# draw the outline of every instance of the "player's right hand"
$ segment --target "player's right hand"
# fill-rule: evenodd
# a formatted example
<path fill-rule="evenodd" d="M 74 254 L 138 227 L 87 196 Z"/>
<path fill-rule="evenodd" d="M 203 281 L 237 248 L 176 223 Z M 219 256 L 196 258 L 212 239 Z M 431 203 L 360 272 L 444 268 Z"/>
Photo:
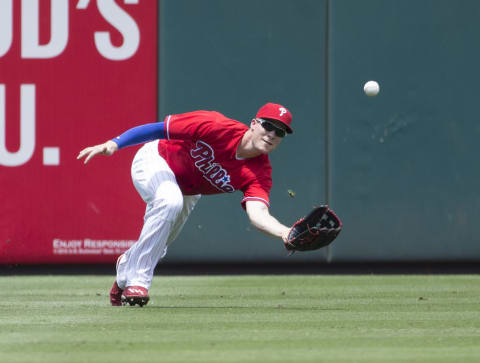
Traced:
<path fill-rule="evenodd" d="M 105 143 L 94 146 L 88 147 L 82 150 L 77 157 L 77 160 L 82 158 L 86 156 L 85 161 L 84 159 L 84 164 L 88 163 L 90 159 L 99 154 L 106 155 L 111 155 L 118 150 L 118 145 L 113 141 L 110 140 L 106 142 Z"/>

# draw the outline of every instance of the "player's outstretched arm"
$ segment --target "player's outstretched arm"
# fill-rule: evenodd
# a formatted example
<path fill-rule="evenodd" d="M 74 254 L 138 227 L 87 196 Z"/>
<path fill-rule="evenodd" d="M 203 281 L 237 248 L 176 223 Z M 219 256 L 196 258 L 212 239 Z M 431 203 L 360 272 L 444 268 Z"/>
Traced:
<path fill-rule="evenodd" d="M 99 154 L 106 155 L 111 155 L 117 151 L 118 149 L 118 144 L 113 141 L 110 140 L 106 142 L 105 143 L 89 147 L 86 148 L 81 151 L 77 157 L 77 160 L 86 157 L 84 161 L 84 164 L 88 163 L 90 159 Z"/>
<path fill-rule="evenodd" d="M 129 129 L 113 140 L 110 140 L 102 144 L 86 148 L 79 153 L 77 159 L 80 159 L 86 156 L 84 163 L 88 163 L 90 159 L 99 154 L 107 155 L 111 155 L 118 150 L 125 147 L 139 144 L 158 139 L 162 139 L 165 138 L 165 130 L 164 122 L 156 122 L 142 125 Z"/>
<path fill-rule="evenodd" d="M 269 209 L 264 203 L 257 201 L 246 201 L 246 211 L 252 225 L 261 231 L 272 236 L 280 238 L 285 242 L 287 241 L 290 228 L 282 224 L 275 218 L 269 213 Z"/>

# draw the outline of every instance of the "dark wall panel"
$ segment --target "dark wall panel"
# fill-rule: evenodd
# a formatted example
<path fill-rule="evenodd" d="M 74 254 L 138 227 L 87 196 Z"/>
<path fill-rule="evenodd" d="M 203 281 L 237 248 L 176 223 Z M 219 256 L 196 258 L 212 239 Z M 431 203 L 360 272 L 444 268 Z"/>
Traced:
<path fill-rule="evenodd" d="M 325 19 L 325 1 L 309 0 L 250 0 L 242 1 L 220 0 L 162 0 L 160 4 L 159 95 L 160 115 L 179 113 L 199 109 L 216 110 L 247 124 L 254 116 L 259 107 L 268 101 L 284 104 L 292 111 L 294 134 L 287 137 L 271 156 L 274 184 L 271 196 L 271 213 L 285 224 L 291 224 L 310 207 L 325 200 L 324 125 Z M 170 248 L 167 260 L 226 260 L 245 261 L 285 259 L 286 254 L 281 241 L 252 230 L 247 217 L 240 205 L 241 193 L 203 197 L 177 241 Z M 324 251 L 291 259 L 324 259 Z M 295 191 L 295 199 L 289 196 L 288 190 Z M 304 160 L 303 165 L 298 165 L 298 160 Z"/>
<path fill-rule="evenodd" d="M 332 204 L 344 216 L 345 228 L 341 237 L 332 249 L 332 260 L 455 260 L 478 259 L 480 254 L 478 214 L 480 203 L 478 184 L 480 174 L 477 161 L 480 128 L 478 120 L 478 95 L 480 51 L 477 45 L 480 32 L 480 2 L 436 0 L 425 1 L 340 0 L 331 2 L 330 55 L 331 82 L 332 164 Z M 363 84 L 370 79 L 376 79 L 381 85 L 381 93 L 376 98 L 367 98 L 362 91 Z"/>

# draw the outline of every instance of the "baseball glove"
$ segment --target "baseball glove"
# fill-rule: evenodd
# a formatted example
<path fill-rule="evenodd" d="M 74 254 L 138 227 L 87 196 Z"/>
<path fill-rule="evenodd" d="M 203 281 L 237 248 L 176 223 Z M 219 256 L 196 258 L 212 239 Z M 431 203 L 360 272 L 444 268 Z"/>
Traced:
<path fill-rule="evenodd" d="M 332 243 L 341 231 L 342 223 L 335 213 L 325 205 L 316 207 L 305 217 L 297 221 L 292 227 L 289 234 L 287 242 L 284 243 L 287 250 L 292 252 L 299 251 L 309 251 L 318 249 L 326 246 Z"/>

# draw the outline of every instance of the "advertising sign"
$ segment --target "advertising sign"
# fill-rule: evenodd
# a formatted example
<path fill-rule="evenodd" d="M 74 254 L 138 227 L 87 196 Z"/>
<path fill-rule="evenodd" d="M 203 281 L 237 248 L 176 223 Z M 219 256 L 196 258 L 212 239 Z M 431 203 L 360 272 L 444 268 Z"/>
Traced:
<path fill-rule="evenodd" d="M 135 191 L 130 178 L 130 164 L 137 147 L 127 148 L 110 157 L 99 156 L 86 165 L 75 158 L 84 147 L 102 143 L 139 124 L 157 121 L 157 1 L 134 0 L 0 0 L 0 264 L 32 263 L 88 263 L 111 262 L 137 239 L 142 223 L 144 204 Z"/>

